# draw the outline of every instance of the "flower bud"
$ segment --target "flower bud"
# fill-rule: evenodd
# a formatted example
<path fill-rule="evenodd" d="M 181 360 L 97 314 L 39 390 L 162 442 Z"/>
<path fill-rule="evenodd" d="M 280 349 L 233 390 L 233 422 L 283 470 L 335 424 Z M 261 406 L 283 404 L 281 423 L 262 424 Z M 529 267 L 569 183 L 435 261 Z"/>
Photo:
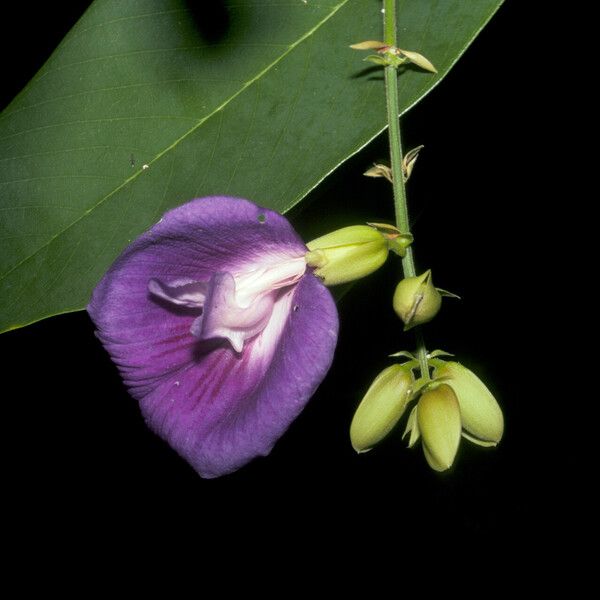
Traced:
<path fill-rule="evenodd" d="M 412 371 L 404 365 L 396 364 L 385 369 L 376 377 L 357 409 L 353 418 L 350 429 L 351 444 L 357 452 L 364 452 L 370 449 L 384 438 L 394 427 L 404 412 L 412 396 L 411 388 L 413 381 Z"/>
<path fill-rule="evenodd" d="M 481 445 L 490 446 L 496 445 L 502 439 L 504 424 L 503 415 L 500 407 L 491 392 L 477 376 L 458 362 L 439 362 L 434 371 L 434 378 L 444 378 L 445 383 L 452 387 L 457 397 L 460 408 L 462 425 L 466 433 L 465 437 L 472 441 Z"/>
<path fill-rule="evenodd" d="M 367 276 L 383 265 L 387 258 L 388 252 L 388 241 L 376 228 L 364 225 L 358 225 L 342 228 L 311 241 L 306 245 L 309 249 L 305 256 L 307 264 L 315 269 L 315 274 L 321 278 L 326 285 L 335 285 L 355 280 Z"/>
<path fill-rule="evenodd" d="M 449 469 L 452 465 L 458 449 L 461 435 L 461 416 L 457 398 L 452 388 L 446 384 L 441 384 L 436 387 L 427 389 L 420 398 L 417 407 L 417 421 L 420 433 L 422 437 L 424 454 L 430 467 L 437 471 L 443 471 Z"/>
<path fill-rule="evenodd" d="M 437 314 L 441 306 L 442 297 L 438 290 L 433 286 L 430 269 L 423 274 L 419 276 L 405 278 L 397 285 L 393 299 L 393 306 L 395 311 L 405 324 L 404 330 L 406 330 L 429 321 Z"/>

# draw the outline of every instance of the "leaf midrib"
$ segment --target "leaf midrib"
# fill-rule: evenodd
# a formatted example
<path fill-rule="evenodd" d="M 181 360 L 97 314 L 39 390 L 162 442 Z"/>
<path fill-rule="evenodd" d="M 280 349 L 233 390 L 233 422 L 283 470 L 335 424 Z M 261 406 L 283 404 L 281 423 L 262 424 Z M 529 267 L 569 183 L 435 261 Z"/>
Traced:
<path fill-rule="evenodd" d="M 55 234 L 44 244 L 16 264 L 0 277 L 0 281 L 4 280 L 12 273 L 32 258 L 49 246 L 67 231 L 89 215 L 115 194 L 139 177 L 146 169 L 159 160 L 166 154 L 191 135 L 207 121 L 221 111 L 247 89 L 258 81 L 297 47 L 315 33 L 337 13 L 349 0 L 343 0 L 333 8 L 331 12 L 299 38 L 283 53 L 275 60 L 243 85 L 233 94 L 224 101 L 210 113 L 202 118 L 192 127 L 147 163 L 147 167 L 139 170 L 85 211 L 76 219 Z"/>

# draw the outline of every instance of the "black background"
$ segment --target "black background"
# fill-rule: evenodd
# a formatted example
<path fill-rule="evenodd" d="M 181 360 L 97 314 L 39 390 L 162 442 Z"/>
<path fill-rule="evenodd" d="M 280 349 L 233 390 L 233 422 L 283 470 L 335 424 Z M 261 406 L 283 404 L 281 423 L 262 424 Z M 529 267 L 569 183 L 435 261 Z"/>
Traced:
<path fill-rule="evenodd" d="M 8 498 L 25 539 L 70 539 L 78 547 L 95 543 L 99 535 L 121 540 L 159 533 L 208 540 L 239 540 L 257 532 L 278 543 L 307 536 L 326 544 L 347 538 L 350 552 L 370 552 L 382 537 L 409 548 L 414 540 L 464 539 L 496 545 L 516 534 L 526 540 L 539 508 L 532 503 L 532 477 L 540 451 L 531 435 L 533 417 L 541 402 L 527 373 L 532 350 L 536 349 L 533 305 L 530 298 L 541 240 L 537 197 L 524 147 L 535 145 L 534 116 L 521 82 L 529 70 L 515 62 L 513 48 L 526 48 L 529 28 L 524 16 L 511 1 L 505 4 L 446 79 L 402 121 L 405 146 L 425 145 L 408 188 L 418 268 L 432 268 L 436 285 L 460 294 L 462 301 L 446 300 L 441 314 L 425 331 L 429 347 L 449 350 L 484 379 L 502 404 L 506 420 L 505 438 L 497 449 L 483 449 L 464 442 L 453 470 L 439 475 L 428 469 L 420 449 L 408 450 L 397 432 L 368 455 L 357 456 L 350 447 L 347 430 L 353 411 L 374 376 L 389 363 L 388 353 L 412 347 L 412 336 L 403 332 L 389 305 L 396 275 L 393 261 L 371 278 L 356 285 L 340 304 L 341 331 L 335 363 L 316 395 L 267 459 L 257 460 L 233 475 L 210 481 L 201 480 L 169 447 L 146 429 L 133 400 L 127 394 L 112 363 L 93 335 L 93 327 L 85 312 L 61 316 L 1 336 L 6 472 Z M 332 226 L 393 218 L 389 183 L 365 178 L 360 173 L 387 154 L 385 137 L 349 161 L 312 194 L 311 202 L 291 217 L 305 239 L 322 233 L 323 214 L 330 215 Z M 10 23 L 18 41 L 3 40 L 11 60 L 3 77 L 3 107 L 33 75 L 84 10 L 87 2 L 36 5 L 33 33 L 29 6 L 15 7 Z"/>

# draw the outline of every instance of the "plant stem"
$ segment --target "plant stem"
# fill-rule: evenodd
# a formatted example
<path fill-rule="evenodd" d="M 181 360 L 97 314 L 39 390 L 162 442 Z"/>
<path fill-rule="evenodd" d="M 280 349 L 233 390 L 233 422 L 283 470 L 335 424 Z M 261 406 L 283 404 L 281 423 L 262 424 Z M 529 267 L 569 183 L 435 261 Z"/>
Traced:
<path fill-rule="evenodd" d="M 405 186 L 402 169 L 403 157 L 399 118 L 399 107 L 397 77 L 397 69 L 392 66 L 385 66 L 385 75 L 386 98 L 389 134 L 391 164 L 396 222 L 397 227 L 402 233 L 410 234 L 410 227 Z M 384 0 L 384 42 L 390 46 L 396 46 L 396 0 Z M 417 346 L 416 352 L 422 377 L 429 379 L 429 371 L 427 359 L 427 352 L 421 328 L 417 327 L 415 331 Z M 416 273 L 412 246 L 409 246 L 402 260 L 404 277 L 414 277 Z"/>

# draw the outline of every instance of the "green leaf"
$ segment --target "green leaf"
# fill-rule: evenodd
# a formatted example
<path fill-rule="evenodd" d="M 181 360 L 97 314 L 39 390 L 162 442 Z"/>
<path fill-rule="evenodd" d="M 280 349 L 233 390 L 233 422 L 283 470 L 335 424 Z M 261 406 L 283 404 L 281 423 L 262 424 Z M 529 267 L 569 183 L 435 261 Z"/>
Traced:
<path fill-rule="evenodd" d="M 268 0 L 241 0 L 223 5 L 228 12 L 226 27 L 216 28 L 201 5 L 181 0 L 96 0 L 32 81 L 0 116 L 0 296 L 2 300 L 0 331 L 13 329 L 52 315 L 84 308 L 97 281 L 128 242 L 159 219 L 163 212 L 194 197 L 216 194 L 238 195 L 283 212 L 300 202 L 317 184 L 386 127 L 383 84 L 376 67 L 367 67 L 349 45 L 357 40 L 381 37 L 380 7 L 372 0 L 290 0 L 276 4 Z M 427 55 L 440 71 L 435 75 L 408 68 L 399 81 L 402 111 L 406 111 L 440 81 L 499 6 L 502 0 L 446 0 L 442 2 L 406 0 L 400 10 L 400 44 Z"/>

